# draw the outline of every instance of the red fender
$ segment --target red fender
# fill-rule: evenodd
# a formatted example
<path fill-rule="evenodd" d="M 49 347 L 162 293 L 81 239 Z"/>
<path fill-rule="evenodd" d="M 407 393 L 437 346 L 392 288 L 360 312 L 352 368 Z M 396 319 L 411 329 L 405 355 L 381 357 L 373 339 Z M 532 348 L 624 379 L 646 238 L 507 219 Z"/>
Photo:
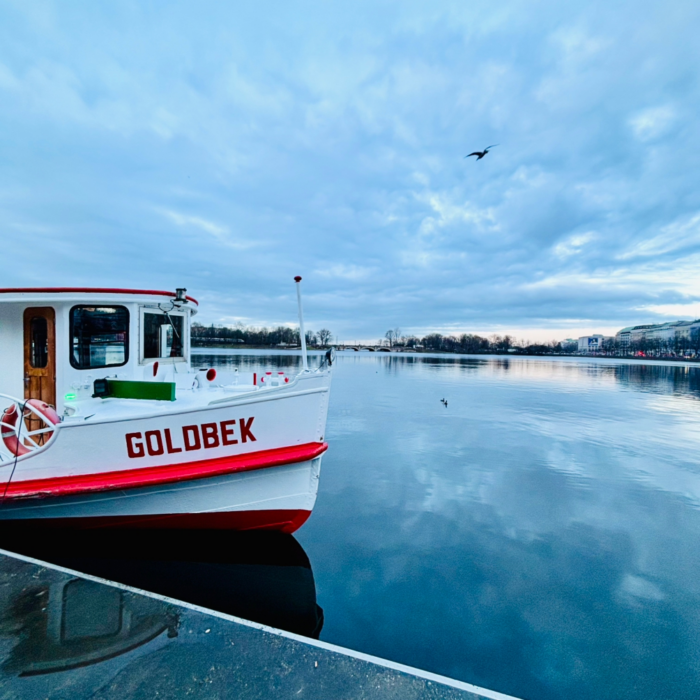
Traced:
<path fill-rule="evenodd" d="M 5 445 L 14 456 L 22 456 L 32 451 L 32 448 L 28 447 L 17 438 L 17 426 L 18 416 L 17 405 L 13 403 L 12 405 L 4 410 L 0 419 L 6 425 L 2 425 L 0 429 L 0 437 Z M 54 408 L 42 401 L 35 399 L 30 399 L 26 403 L 34 408 L 48 425 L 54 425 L 61 421 Z"/>

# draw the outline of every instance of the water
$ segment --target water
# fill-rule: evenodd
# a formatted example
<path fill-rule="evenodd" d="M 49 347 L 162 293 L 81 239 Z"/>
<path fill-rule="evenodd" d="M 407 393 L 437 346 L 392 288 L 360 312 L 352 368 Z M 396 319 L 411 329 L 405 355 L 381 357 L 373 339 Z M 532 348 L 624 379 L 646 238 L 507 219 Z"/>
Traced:
<path fill-rule="evenodd" d="M 306 635 L 531 700 L 699 698 L 700 689 L 700 367 L 612 360 L 397 355 L 341 352 L 335 367 L 319 496 L 312 518 L 294 535 L 181 532 L 82 534 L 30 537 L 25 527 L 0 533 L 0 546 Z M 197 366 L 298 370 L 299 356 L 221 350 L 194 356 Z M 33 619 L 18 602 L 0 596 L 0 652 L 6 631 L 21 639 Z M 4 628 L 1 620 L 21 613 L 27 618 Z"/>
<path fill-rule="evenodd" d="M 698 698 L 700 687 L 700 368 L 672 364 L 611 361 L 342 353 L 336 365 L 319 497 L 312 517 L 296 536 L 312 563 L 318 601 L 326 613 L 321 639 L 525 698 Z M 289 355 L 263 356 L 197 355 L 199 366 L 243 366 L 261 362 L 290 369 L 299 359 Z"/>

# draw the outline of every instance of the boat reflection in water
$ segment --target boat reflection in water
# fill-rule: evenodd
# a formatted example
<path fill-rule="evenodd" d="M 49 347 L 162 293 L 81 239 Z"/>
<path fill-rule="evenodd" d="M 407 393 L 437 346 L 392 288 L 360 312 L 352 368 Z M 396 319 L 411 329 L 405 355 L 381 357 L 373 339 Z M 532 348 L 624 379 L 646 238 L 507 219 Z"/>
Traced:
<path fill-rule="evenodd" d="M 2 548 L 96 576 L 317 639 L 323 624 L 323 612 L 316 602 L 315 584 L 307 555 L 294 537 L 275 532 L 236 533 L 204 530 L 122 531 L 72 531 L 34 532 L 13 527 L 11 531 L 0 529 L 0 544 Z M 3 670 L 27 676 L 89 665 L 121 654 L 158 638 L 178 636 L 178 606 L 83 579 L 71 578 L 28 590 L 24 585 L 14 588 L 0 605 L 1 637 L 14 630 L 23 640 L 14 648 Z"/>

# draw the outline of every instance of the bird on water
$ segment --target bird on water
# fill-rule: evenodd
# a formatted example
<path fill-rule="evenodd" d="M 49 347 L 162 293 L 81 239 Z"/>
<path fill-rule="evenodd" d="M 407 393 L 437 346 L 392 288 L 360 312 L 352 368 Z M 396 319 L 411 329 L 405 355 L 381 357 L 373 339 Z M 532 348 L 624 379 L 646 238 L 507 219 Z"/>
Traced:
<path fill-rule="evenodd" d="M 471 153 L 464 157 L 465 158 L 473 156 L 477 156 L 476 161 L 477 159 L 477 161 L 481 159 L 488 153 L 491 148 L 495 147 L 500 144 L 495 144 L 487 147 L 482 151 L 478 151 Z"/>

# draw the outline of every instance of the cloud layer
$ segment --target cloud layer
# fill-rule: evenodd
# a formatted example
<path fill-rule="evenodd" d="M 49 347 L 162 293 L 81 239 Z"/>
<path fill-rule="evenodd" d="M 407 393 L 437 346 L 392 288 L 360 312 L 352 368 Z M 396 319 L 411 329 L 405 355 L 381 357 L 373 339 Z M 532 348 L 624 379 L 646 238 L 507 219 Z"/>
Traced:
<path fill-rule="evenodd" d="M 4 286 L 79 284 L 187 288 L 202 301 L 204 321 L 293 322 L 295 314 L 293 275 L 303 274 L 310 326 L 330 326 L 341 338 L 372 338 L 397 325 L 406 331 L 517 329 L 592 329 L 696 314 L 700 300 L 700 132 L 697 126 L 700 6 L 691 2 L 591 2 L 582 6 L 515 2 L 355 3 L 341 8 L 312 3 L 242 7 L 217 3 L 6 3 L 0 11 L 0 221 Z M 480 162 L 462 156 L 492 143 L 500 144 Z"/>

